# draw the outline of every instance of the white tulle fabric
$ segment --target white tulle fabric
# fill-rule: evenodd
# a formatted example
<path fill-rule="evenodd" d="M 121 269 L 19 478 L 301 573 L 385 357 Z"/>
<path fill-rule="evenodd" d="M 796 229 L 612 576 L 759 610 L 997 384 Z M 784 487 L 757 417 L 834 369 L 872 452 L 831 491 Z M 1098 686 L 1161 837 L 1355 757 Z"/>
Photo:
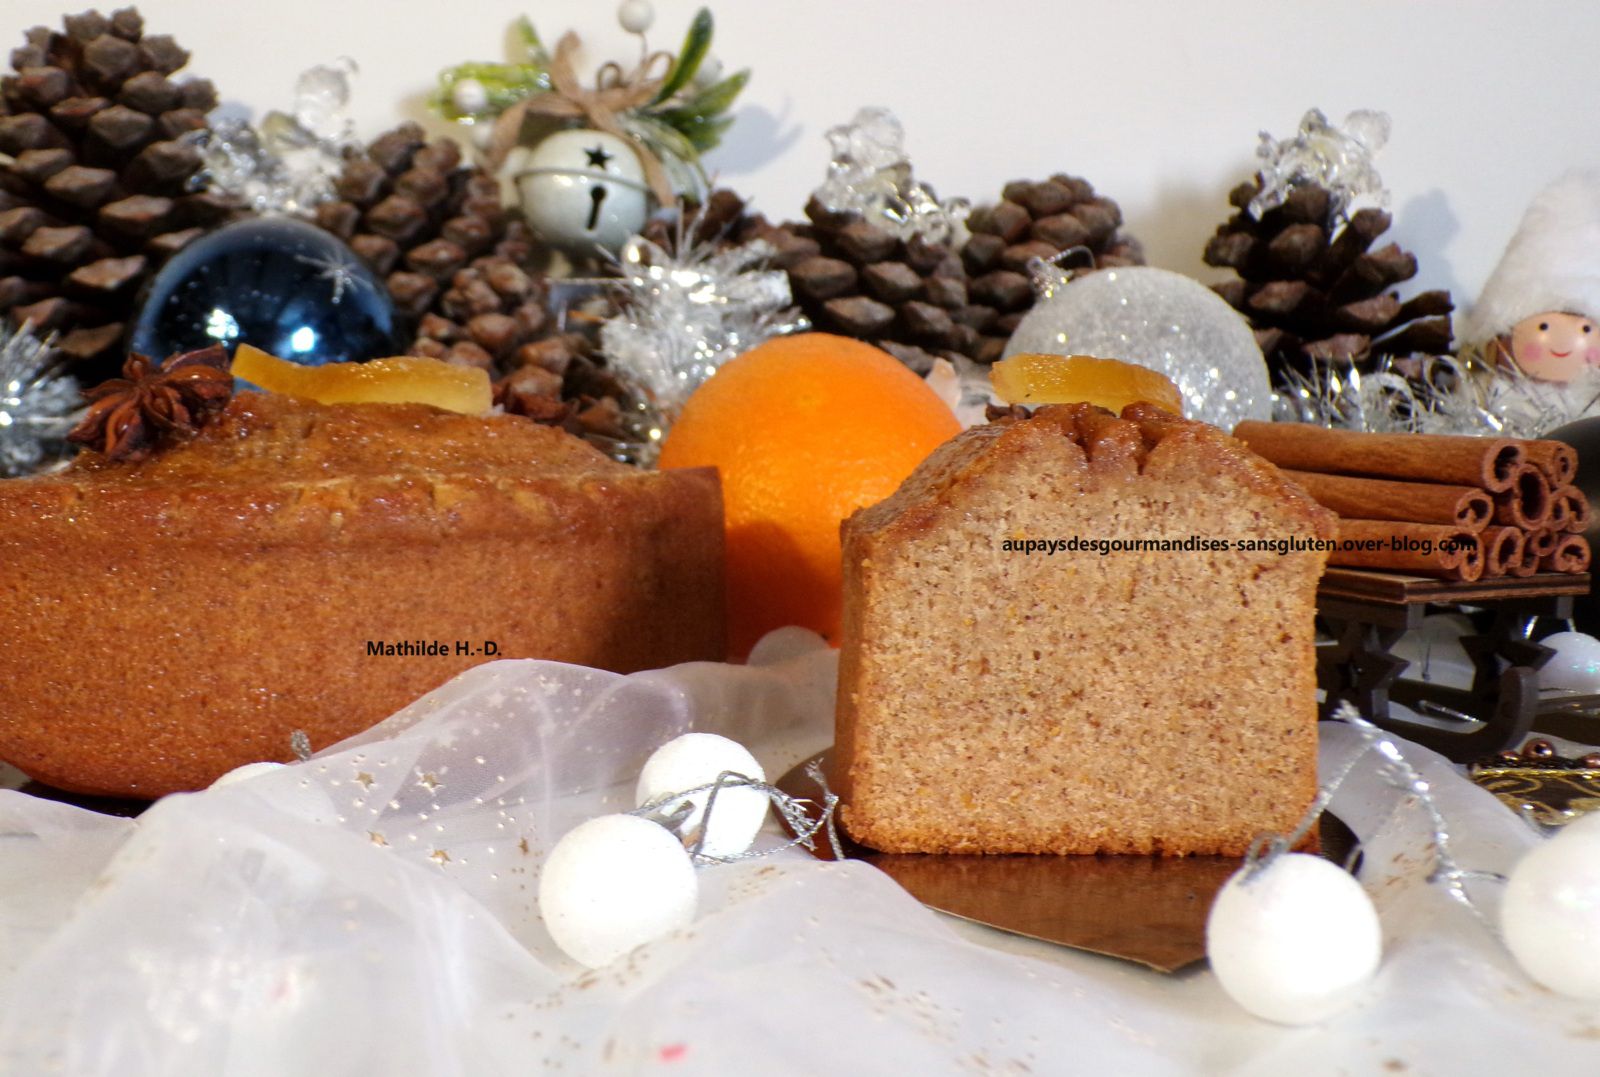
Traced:
<path fill-rule="evenodd" d="M 969 926 L 929 913 L 870 866 L 821 864 L 799 851 L 702 871 L 701 913 L 694 926 L 592 973 L 561 957 L 542 928 L 534 898 L 542 855 L 565 830 L 596 814 L 625 809 L 642 762 L 660 742 L 695 728 L 744 741 L 774 776 L 830 741 L 835 658 L 817 639 L 789 629 L 766 640 L 749 668 L 700 664 L 625 677 L 547 662 L 499 662 L 465 674 L 366 733 L 301 764 L 224 788 L 164 799 L 134 823 L 7 792 L 0 793 L 0 1073 L 135 1074 L 866 1073 L 1140 1073 L 1515 1072 L 1593 1072 L 1600 1055 L 1600 1009 L 1555 998 L 1528 980 L 1473 917 L 1421 882 L 1429 863 L 1424 817 L 1376 780 L 1348 784 L 1334 808 L 1367 841 L 1365 879 L 1385 923 L 1384 968 L 1365 1002 L 1324 1028 L 1284 1030 L 1235 1009 L 1203 968 L 1174 977 Z M 1538 837 L 1435 756 L 1413 747 L 1409 754 L 1436 783 L 1464 867 L 1505 871 Z M 1323 767 L 1336 766 L 1358 742 L 1338 726 L 1324 731 Z"/>

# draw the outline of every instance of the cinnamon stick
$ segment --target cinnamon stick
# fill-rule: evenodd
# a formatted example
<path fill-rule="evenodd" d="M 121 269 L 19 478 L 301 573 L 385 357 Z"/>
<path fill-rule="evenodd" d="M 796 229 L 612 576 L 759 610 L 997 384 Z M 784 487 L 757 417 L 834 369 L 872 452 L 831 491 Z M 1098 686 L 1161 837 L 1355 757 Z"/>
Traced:
<path fill-rule="evenodd" d="M 1544 525 L 1547 529 L 1558 532 L 1566 532 L 1570 530 L 1571 506 L 1567 500 L 1556 498 L 1552 492 L 1549 507 L 1549 511 Z"/>
<path fill-rule="evenodd" d="M 1534 556 L 1542 561 L 1552 553 L 1558 545 L 1559 537 L 1556 532 L 1546 529 L 1542 529 L 1528 532 L 1526 536 L 1526 547 Z"/>
<path fill-rule="evenodd" d="M 1547 571 L 1566 573 L 1580 573 L 1588 570 L 1591 559 L 1591 553 L 1587 542 L 1583 536 L 1571 533 L 1560 536 L 1553 550 L 1540 559 L 1540 567 Z"/>
<path fill-rule="evenodd" d="M 1534 575 L 1539 569 L 1541 558 L 1530 535 L 1525 535 L 1525 540 L 1519 561 L 1510 567 L 1510 575 L 1517 577 L 1528 577 Z"/>
<path fill-rule="evenodd" d="M 1568 444 L 1553 440 L 1526 440 L 1521 443 L 1525 459 L 1540 469 L 1552 488 L 1562 487 L 1572 483 L 1578 468 L 1579 461 L 1577 451 Z"/>
<path fill-rule="evenodd" d="M 1366 478 L 1284 469 L 1284 475 L 1299 485 L 1318 503 L 1344 517 L 1450 525 L 1476 533 L 1482 531 L 1490 522 L 1494 512 L 1494 505 L 1489 494 L 1474 487 Z"/>
<path fill-rule="evenodd" d="M 1247 421 L 1237 424 L 1233 435 L 1261 456 L 1280 467 L 1301 471 L 1363 475 L 1480 487 L 1493 493 L 1511 489 L 1524 456 L 1520 443 L 1509 439 L 1450 435 L 1380 434 L 1323 428 L 1312 424 Z"/>
<path fill-rule="evenodd" d="M 1521 563 L 1525 542 L 1525 534 L 1520 528 L 1505 526 L 1488 527 L 1480 536 L 1483 544 L 1485 565 L 1483 575 L 1487 577 L 1500 577 L 1512 572 Z"/>
<path fill-rule="evenodd" d="M 1456 580 L 1475 581 L 1483 574 L 1484 566 L 1483 546 L 1479 536 L 1461 528 L 1443 525 L 1341 518 L 1337 522 L 1339 548 L 1329 554 L 1329 565 L 1389 570 Z"/>
<path fill-rule="evenodd" d="M 1573 485 L 1567 485 L 1554 490 L 1552 494 L 1553 503 L 1563 506 L 1566 516 L 1566 530 L 1576 533 L 1582 533 L 1588 530 L 1592 519 L 1592 509 L 1587 497 L 1582 490 Z"/>
<path fill-rule="evenodd" d="M 1532 464 L 1523 463 L 1517 466 L 1509 489 L 1494 493 L 1495 506 L 1494 521 L 1499 524 L 1533 530 L 1545 528 L 1551 509 L 1551 489 L 1542 472 Z"/>

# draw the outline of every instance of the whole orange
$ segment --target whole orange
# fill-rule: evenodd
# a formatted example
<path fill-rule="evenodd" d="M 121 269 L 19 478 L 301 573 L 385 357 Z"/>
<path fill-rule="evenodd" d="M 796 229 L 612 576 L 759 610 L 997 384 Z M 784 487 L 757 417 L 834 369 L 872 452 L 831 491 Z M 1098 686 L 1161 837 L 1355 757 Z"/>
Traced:
<path fill-rule="evenodd" d="M 734 657 L 743 658 L 766 631 L 791 624 L 807 626 L 837 644 L 842 602 L 840 523 L 854 511 L 888 497 L 934 448 L 961 430 L 950 408 L 918 377 L 888 353 L 861 342 L 828 334 L 813 333 L 774 338 L 727 363 L 692 394 L 661 447 L 660 467 L 716 466 L 720 471 L 725 506 L 729 644 Z"/>

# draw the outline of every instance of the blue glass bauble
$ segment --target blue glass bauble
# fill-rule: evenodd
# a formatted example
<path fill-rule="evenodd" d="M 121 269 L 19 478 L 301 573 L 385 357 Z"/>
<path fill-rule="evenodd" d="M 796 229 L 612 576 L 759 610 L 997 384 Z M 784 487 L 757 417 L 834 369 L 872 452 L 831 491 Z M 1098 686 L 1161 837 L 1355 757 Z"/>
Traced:
<path fill-rule="evenodd" d="M 286 218 L 261 218 L 232 223 L 192 242 L 169 260 L 148 286 L 132 334 L 129 350 L 159 358 L 221 342 L 230 349 L 245 342 L 279 357 L 305 365 L 364 360 L 396 354 L 393 307 L 386 287 L 340 239 L 310 224 Z"/>

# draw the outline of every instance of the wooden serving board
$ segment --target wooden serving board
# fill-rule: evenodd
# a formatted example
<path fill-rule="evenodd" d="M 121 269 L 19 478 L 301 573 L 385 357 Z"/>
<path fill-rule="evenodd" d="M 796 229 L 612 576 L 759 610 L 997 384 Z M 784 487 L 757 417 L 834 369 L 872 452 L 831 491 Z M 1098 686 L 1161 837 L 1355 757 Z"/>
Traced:
<path fill-rule="evenodd" d="M 1393 605 L 1442 604 L 1470 604 L 1516 598 L 1584 595 L 1590 591 L 1591 574 L 1542 573 L 1526 577 L 1497 577 L 1470 582 L 1446 580 L 1381 571 L 1334 567 L 1326 569 L 1318 586 L 1319 601 L 1324 597 L 1367 601 Z"/>
<path fill-rule="evenodd" d="M 859 860 L 884 872 L 918 901 L 936 911 L 1013 934 L 1139 964 L 1161 973 L 1174 973 L 1206 959 L 1205 925 L 1215 894 L 1243 863 L 1240 857 L 1192 856 L 885 854 L 854 844 L 841 831 L 838 836 L 846 859 Z M 1356 836 L 1339 820 L 1325 811 L 1319 825 L 1320 855 L 1343 866 L 1357 863 Z M 814 763 L 830 768 L 832 748 L 793 767 L 775 783 L 782 791 L 799 798 L 815 798 L 816 787 L 807 770 Z M 831 850 L 820 835 L 812 854 L 826 861 L 834 858 Z"/>

